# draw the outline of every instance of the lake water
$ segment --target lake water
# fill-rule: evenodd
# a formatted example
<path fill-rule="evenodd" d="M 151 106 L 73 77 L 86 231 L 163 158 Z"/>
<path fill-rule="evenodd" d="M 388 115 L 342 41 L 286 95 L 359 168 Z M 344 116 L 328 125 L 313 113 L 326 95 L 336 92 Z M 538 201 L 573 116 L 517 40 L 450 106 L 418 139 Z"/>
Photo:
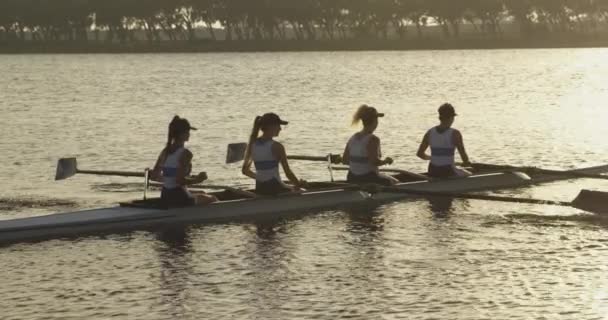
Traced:
<path fill-rule="evenodd" d="M 436 108 L 446 100 L 454 104 L 459 114 L 454 126 L 462 131 L 472 161 L 566 169 L 607 163 L 608 159 L 608 50 L 600 49 L 466 51 L 91 55 L 0 55 L 0 161 L 0 175 L 5 185 L 0 191 L 0 220 L 111 205 L 121 200 L 141 197 L 140 180 L 79 175 L 66 181 L 53 182 L 56 161 L 61 157 L 76 156 L 81 169 L 141 170 L 152 165 L 166 138 L 166 125 L 176 113 L 202 129 L 192 134 L 189 146 L 195 155 L 195 171 L 207 170 L 212 184 L 248 184 L 237 165 L 223 164 L 227 143 L 246 141 L 254 116 L 272 110 L 291 122 L 279 136 L 290 154 L 322 155 L 340 152 L 354 129 L 348 123 L 358 104 L 367 103 L 386 113 L 378 130 L 384 153 L 397 159 L 393 167 L 423 171 L 427 165 L 414 156 L 423 133 L 437 122 Z M 608 319 L 608 219 L 569 208 L 458 200 L 445 207 L 417 200 L 364 208 L 310 212 L 273 221 L 192 226 L 186 230 L 144 231 L 0 247 L 0 316 L 4 319 L 419 319 Z M 582 189 L 608 190 L 608 183 L 597 180 L 572 180 L 531 188 L 504 191 L 500 194 L 570 201 Z M 329 179 L 324 164 L 291 162 L 296 174 L 310 181 Z"/>

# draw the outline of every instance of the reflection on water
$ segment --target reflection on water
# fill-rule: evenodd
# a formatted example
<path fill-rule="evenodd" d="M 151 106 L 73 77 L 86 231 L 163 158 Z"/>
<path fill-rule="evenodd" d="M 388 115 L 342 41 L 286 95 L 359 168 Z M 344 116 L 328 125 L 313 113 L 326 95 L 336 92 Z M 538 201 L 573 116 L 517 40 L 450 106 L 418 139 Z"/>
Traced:
<path fill-rule="evenodd" d="M 511 214 L 507 215 L 508 218 L 516 220 L 522 223 L 545 227 L 568 227 L 581 228 L 583 223 L 593 226 L 608 228 L 608 215 L 604 214 L 600 214 L 580 213 L 581 214 L 565 215 L 548 215 L 526 214 Z"/>
<path fill-rule="evenodd" d="M 445 218 L 449 216 L 449 215 L 453 213 L 453 205 L 454 199 L 447 197 L 429 197 L 427 198 L 429 205 L 429 209 L 435 217 L 440 218 Z"/>
<path fill-rule="evenodd" d="M 255 318 L 265 319 L 280 316 L 277 312 L 283 303 L 283 293 L 289 289 L 292 270 L 288 267 L 288 261 L 292 260 L 294 254 L 290 249 L 289 245 L 282 235 L 289 232 L 289 227 L 286 221 L 282 220 L 270 220 L 266 219 L 251 226 L 255 230 L 251 235 L 252 238 L 245 261 L 249 266 L 248 270 L 253 278 L 249 285 L 249 292 L 248 307 L 251 311 L 251 315 Z"/>
<path fill-rule="evenodd" d="M 455 125 L 463 133 L 471 159 L 480 162 L 566 168 L 606 163 L 608 107 L 598 101 L 608 101 L 606 48 L 576 50 L 504 50 L 478 51 L 108 55 L 53 55 L 1 56 L 0 70 L 10 68 L 19 78 L 0 72 L 0 147 L 3 159 L 0 176 L 7 183 L 0 191 L 0 216 L 6 218 L 111 205 L 119 201 L 142 197 L 140 179 L 81 176 L 58 182 L 52 181 L 58 157 L 77 156 L 80 169 L 140 171 L 152 165 L 166 138 L 166 125 L 174 114 L 183 115 L 202 129 L 193 134 L 188 145 L 194 154 L 193 166 L 210 173 L 210 184 L 250 184 L 237 165 L 225 165 L 225 145 L 246 140 L 253 116 L 275 110 L 291 122 L 279 136 L 291 154 L 339 154 L 354 129 L 348 125 L 352 110 L 361 103 L 371 103 L 387 114 L 378 127 L 384 153 L 396 159 L 395 167 L 421 172 L 427 165 L 414 156 L 422 134 L 436 123 L 436 107 L 446 101 L 452 102 L 460 113 Z M 305 213 L 288 218 L 251 223 L 202 225 L 162 232 L 142 232 L 22 244 L 0 248 L 0 297 L 2 319 L 326 319 L 604 319 L 608 313 L 608 219 L 569 208 L 441 198 L 427 198 L 375 206 Z M 608 182 L 577 179 L 546 186 L 503 191 L 505 195 L 568 201 L 584 188 L 608 191 Z M 291 165 L 298 176 L 311 181 L 328 179 L 324 164 L 293 161 Z"/>
<path fill-rule="evenodd" d="M 27 198 L 29 199 L 21 198 L 0 198 L 0 214 L 3 212 L 8 212 L 20 210 L 26 208 L 41 208 L 64 207 L 62 208 L 71 207 L 77 207 L 78 203 L 74 201 L 63 199 L 37 199 Z"/>
<path fill-rule="evenodd" d="M 193 263 L 192 258 L 193 250 L 191 242 L 186 228 L 172 228 L 157 233 L 157 238 L 159 241 L 156 246 L 157 248 L 160 270 L 160 282 L 159 293 L 163 304 L 167 306 L 167 313 L 172 317 L 181 317 L 188 313 L 190 300 L 188 296 L 188 290 L 190 287 L 190 280 L 193 275 Z"/>
<path fill-rule="evenodd" d="M 369 236 L 375 236 L 383 230 L 384 219 L 381 207 L 377 205 L 370 204 L 357 207 L 351 207 L 344 209 L 350 222 L 346 230 L 351 233 Z"/>

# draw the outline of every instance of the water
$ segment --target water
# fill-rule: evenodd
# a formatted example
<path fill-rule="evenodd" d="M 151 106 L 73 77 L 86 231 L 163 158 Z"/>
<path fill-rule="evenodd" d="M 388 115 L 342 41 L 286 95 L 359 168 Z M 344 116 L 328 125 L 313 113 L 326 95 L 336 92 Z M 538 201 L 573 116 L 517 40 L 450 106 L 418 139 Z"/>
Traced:
<path fill-rule="evenodd" d="M 460 115 L 454 125 L 462 131 L 472 160 L 560 168 L 580 167 L 606 163 L 607 148 L 608 50 L 603 49 L 547 50 L 208 54 L 134 55 L 0 55 L 0 146 L 2 150 L 0 172 L 6 187 L 0 190 L 0 220 L 101 206 L 141 196 L 140 180 L 79 175 L 63 182 L 52 181 L 57 158 L 76 155 L 81 169 L 139 170 L 152 165 L 166 139 L 166 123 L 177 113 L 202 129 L 193 134 L 189 146 L 195 155 L 194 167 L 209 172 L 211 184 L 247 184 L 237 165 L 224 165 L 226 144 L 246 140 L 254 115 L 273 110 L 291 122 L 280 136 L 289 153 L 317 155 L 340 152 L 352 131 L 348 118 L 360 103 L 370 103 L 386 114 L 378 130 L 385 154 L 396 158 L 396 167 L 422 171 L 426 165 L 413 156 L 424 131 L 436 123 L 436 108 L 445 101 L 452 102 Z M 276 221 L 193 226 L 186 230 L 148 231 L 0 247 L 2 319 L 165 319 L 169 318 L 302 319 L 608 319 L 608 219 L 569 208 L 456 200 L 447 204 L 416 200 L 374 207 L 309 212 Z M 501 194 L 570 201 L 581 188 L 608 190 L 606 181 L 574 180 L 534 188 L 506 191 Z M 294 172 L 309 181 L 329 178 L 322 164 L 293 162 Z"/>

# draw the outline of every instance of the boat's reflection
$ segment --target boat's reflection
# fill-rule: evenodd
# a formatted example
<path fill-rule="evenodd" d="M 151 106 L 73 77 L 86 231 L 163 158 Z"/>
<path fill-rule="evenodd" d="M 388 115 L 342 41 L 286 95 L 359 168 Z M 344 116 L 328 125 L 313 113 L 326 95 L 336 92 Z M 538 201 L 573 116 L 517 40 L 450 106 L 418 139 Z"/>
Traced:
<path fill-rule="evenodd" d="M 454 199 L 447 197 L 427 197 L 426 199 L 428 202 L 428 208 L 435 218 L 449 218 L 454 212 Z"/>
<path fill-rule="evenodd" d="M 187 314 L 188 310 L 187 303 L 188 298 L 186 295 L 190 285 L 190 279 L 193 272 L 193 265 L 192 258 L 193 248 L 189 232 L 187 227 L 173 227 L 175 228 L 165 229 L 156 233 L 157 243 L 156 250 L 158 254 L 160 266 L 159 285 L 160 292 L 159 293 L 162 305 L 168 309 L 164 310 L 170 318 L 179 318 Z"/>
<path fill-rule="evenodd" d="M 183 255 L 192 251 L 192 245 L 190 237 L 186 227 L 174 227 L 176 228 L 165 229 L 157 233 L 157 239 L 166 245 L 166 252 L 178 255 Z"/>
<path fill-rule="evenodd" d="M 247 285 L 249 289 L 248 308 L 254 311 L 254 318 L 264 319 L 276 317 L 277 310 L 281 310 L 284 300 L 285 291 L 289 287 L 292 270 L 290 270 L 290 265 L 295 256 L 294 250 L 297 250 L 297 243 L 290 242 L 290 232 L 296 232 L 290 228 L 289 220 L 279 219 L 262 219 L 245 226 L 251 232 L 252 240 L 248 241 L 244 252 L 246 256 L 243 260 L 249 280 Z"/>
<path fill-rule="evenodd" d="M 347 223 L 347 231 L 358 234 L 364 233 L 368 233 L 368 235 L 376 237 L 378 233 L 384 230 L 384 224 L 385 222 L 383 212 L 380 205 L 367 205 L 369 206 L 348 207 L 343 209 L 348 218 Z"/>

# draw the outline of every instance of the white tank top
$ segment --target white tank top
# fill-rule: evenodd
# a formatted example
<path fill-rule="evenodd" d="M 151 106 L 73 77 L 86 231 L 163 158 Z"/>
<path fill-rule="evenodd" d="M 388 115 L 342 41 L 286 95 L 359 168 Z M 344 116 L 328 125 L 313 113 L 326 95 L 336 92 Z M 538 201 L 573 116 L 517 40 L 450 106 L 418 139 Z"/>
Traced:
<path fill-rule="evenodd" d="M 163 187 L 167 189 L 173 189 L 179 186 L 176 180 L 177 174 L 177 170 L 179 166 L 179 162 L 182 155 L 185 149 L 183 146 L 169 155 L 166 156 L 165 161 L 162 168 L 163 182 Z"/>
<path fill-rule="evenodd" d="M 257 139 L 252 146 L 252 158 L 256 171 L 256 181 L 265 182 L 275 178 L 278 182 L 282 182 L 279 172 L 278 166 L 279 162 L 272 153 L 273 140 L 267 140 Z"/>
<path fill-rule="evenodd" d="M 455 146 L 453 142 L 453 133 L 454 131 L 451 127 L 442 133 L 438 132 L 436 127 L 428 130 L 429 136 L 429 143 L 431 150 L 431 164 L 435 166 L 454 166 Z"/>
<path fill-rule="evenodd" d="M 352 173 L 356 175 L 362 175 L 367 174 L 371 172 L 377 172 L 377 168 L 369 163 L 369 160 L 367 148 L 371 137 L 374 136 L 371 134 L 363 135 L 359 133 L 355 133 L 349 140 L 347 145 L 349 150 L 349 168 Z"/>

